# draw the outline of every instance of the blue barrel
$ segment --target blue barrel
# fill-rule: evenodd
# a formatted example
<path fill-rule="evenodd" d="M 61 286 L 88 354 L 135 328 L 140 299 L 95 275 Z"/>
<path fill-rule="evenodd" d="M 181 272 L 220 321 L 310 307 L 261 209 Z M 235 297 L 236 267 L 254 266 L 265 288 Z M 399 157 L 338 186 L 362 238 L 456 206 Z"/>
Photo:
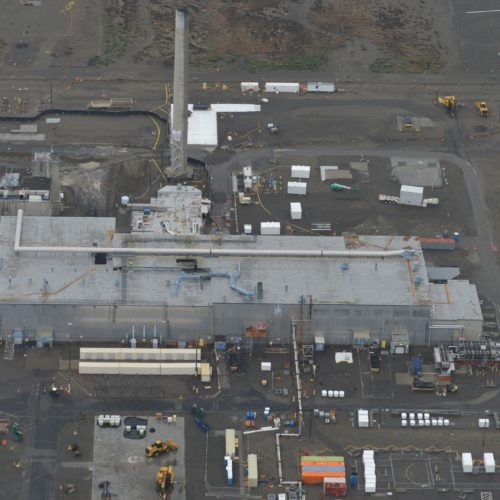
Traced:
<path fill-rule="evenodd" d="M 292 419 L 290 420 L 289 421 L 289 426 L 291 427 L 295 427 L 295 421 L 296 420 Z"/>

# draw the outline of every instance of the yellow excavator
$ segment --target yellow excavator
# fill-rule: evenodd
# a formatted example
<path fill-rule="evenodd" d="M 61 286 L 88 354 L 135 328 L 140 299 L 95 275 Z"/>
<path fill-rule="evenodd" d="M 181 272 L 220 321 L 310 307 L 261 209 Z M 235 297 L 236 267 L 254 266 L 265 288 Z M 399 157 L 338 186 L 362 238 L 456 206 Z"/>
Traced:
<path fill-rule="evenodd" d="M 173 451 L 177 451 L 178 445 L 171 439 L 166 440 L 168 441 L 156 440 L 150 445 L 145 448 L 145 452 L 147 457 L 153 457 L 157 456 L 161 454 L 168 453 Z"/>
<path fill-rule="evenodd" d="M 159 493 L 160 500 L 166 500 L 169 492 L 173 489 L 174 477 L 174 472 L 172 466 L 161 466 L 158 471 L 156 475 L 156 492 Z"/>
<path fill-rule="evenodd" d="M 452 118 L 454 117 L 456 112 L 457 106 L 457 101 L 455 96 L 440 96 L 437 87 L 436 89 L 436 104 L 441 104 L 449 114 Z"/>
<path fill-rule="evenodd" d="M 475 107 L 480 116 L 485 117 L 487 117 L 489 113 L 488 106 L 487 108 L 487 103 L 484 101 L 476 101 L 475 103 Z"/>

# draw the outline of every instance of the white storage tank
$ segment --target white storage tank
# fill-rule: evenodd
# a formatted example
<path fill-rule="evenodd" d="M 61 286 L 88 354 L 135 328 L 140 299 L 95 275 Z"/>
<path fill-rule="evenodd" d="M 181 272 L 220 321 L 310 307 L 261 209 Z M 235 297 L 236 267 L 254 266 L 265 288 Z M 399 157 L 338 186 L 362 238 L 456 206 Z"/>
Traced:
<path fill-rule="evenodd" d="M 310 172 L 311 168 L 310 166 L 300 165 L 292 165 L 291 168 L 291 177 L 297 178 L 308 179 L 310 178 Z"/>
<path fill-rule="evenodd" d="M 294 220 L 301 220 L 302 218 L 302 210 L 301 203 L 297 202 L 294 202 L 290 203 L 290 209 L 291 219 Z"/>
<path fill-rule="evenodd" d="M 124 206 L 128 206 L 130 201 L 130 200 L 129 196 L 125 195 L 121 197 L 121 205 Z"/>
<path fill-rule="evenodd" d="M 278 222 L 261 222 L 260 227 L 261 225 L 261 235 L 280 235 L 281 231 L 281 224 Z"/>
<path fill-rule="evenodd" d="M 423 187 L 412 186 L 406 185 L 402 185 L 400 192 L 400 203 L 413 206 L 421 206 L 423 201 L 423 197 L 424 189 Z"/>
<path fill-rule="evenodd" d="M 287 185 L 287 194 L 305 195 L 307 191 L 307 183 L 303 182 L 299 182 L 289 181 Z"/>

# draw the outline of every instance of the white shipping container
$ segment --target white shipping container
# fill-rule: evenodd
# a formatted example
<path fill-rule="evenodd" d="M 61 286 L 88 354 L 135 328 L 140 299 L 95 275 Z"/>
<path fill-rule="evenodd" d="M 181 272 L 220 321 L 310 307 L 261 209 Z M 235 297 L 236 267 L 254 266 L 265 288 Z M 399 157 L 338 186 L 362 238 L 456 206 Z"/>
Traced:
<path fill-rule="evenodd" d="M 465 452 L 463 453 L 462 454 L 462 464 L 463 472 L 466 473 L 472 473 L 473 471 L 473 462 L 471 453 Z"/>
<path fill-rule="evenodd" d="M 328 82 L 307 82 L 307 92 L 327 93 L 331 93 L 335 92 L 335 87 L 334 83 Z"/>
<path fill-rule="evenodd" d="M 252 233 L 252 225 L 250 224 L 244 224 L 244 234 L 251 235 Z"/>
<path fill-rule="evenodd" d="M 271 362 L 261 362 L 261 371 L 266 371 L 270 372 L 272 368 Z"/>
<path fill-rule="evenodd" d="M 291 219 L 294 220 L 300 220 L 302 217 L 302 210 L 301 203 L 293 202 L 291 204 L 290 202 L 290 207 Z"/>
<path fill-rule="evenodd" d="M 281 92 L 286 93 L 299 93 L 300 89 L 300 83 L 278 82 L 265 82 L 265 92 L 272 92 L 277 93 Z"/>
<path fill-rule="evenodd" d="M 298 178 L 309 179 L 310 177 L 310 172 L 311 168 L 310 166 L 298 165 L 292 165 L 291 168 L 291 177 Z"/>
<path fill-rule="evenodd" d="M 279 222 L 261 222 L 261 235 L 280 235 L 281 230 L 281 226 Z"/>
<path fill-rule="evenodd" d="M 307 183 L 305 182 L 299 182 L 289 181 L 287 187 L 287 193 L 290 194 L 305 195 L 307 191 Z"/>
<path fill-rule="evenodd" d="M 400 203 L 413 206 L 420 206 L 422 205 L 424 189 L 423 187 L 412 186 L 406 185 L 402 185 L 400 192 Z"/>
<path fill-rule="evenodd" d="M 486 473 L 495 473 L 496 469 L 496 465 L 493 453 L 484 453 L 483 458 Z"/>
<path fill-rule="evenodd" d="M 259 83 L 257 82 L 241 82 L 240 86 L 243 93 L 249 92 L 251 93 L 260 91 L 259 90 Z"/>
<path fill-rule="evenodd" d="M 258 486 L 258 475 L 257 454 L 248 454 L 248 487 L 252 488 Z"/>

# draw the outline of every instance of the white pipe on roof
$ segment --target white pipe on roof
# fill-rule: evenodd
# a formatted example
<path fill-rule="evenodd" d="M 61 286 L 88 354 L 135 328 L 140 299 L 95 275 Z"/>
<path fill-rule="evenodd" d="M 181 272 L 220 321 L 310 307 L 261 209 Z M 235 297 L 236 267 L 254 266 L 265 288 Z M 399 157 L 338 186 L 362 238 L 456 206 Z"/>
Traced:
<path fill-rule="evenodd" d="M 381 258 L 386 257 L 402 257 L 406 251 L 414 252 L 410 250 L 401 249 L 397 250 L 358 251 L 348 250 L 306 250 L 274 249 L 248 249 L 210 248 L 184 248 L 172 247 L 152 248 L 142 247 L 138 248 L 120 247 L 66 246 L 21 246 L 21 238 L 23 218 L 23 209 L 18 209 L 14 247 L 15 253 L 30 252 L 75 253 L 87 254 L 106 253 L 118 255 L 178 255 L 193 256 L 197 255 L 208 256 L 250 256 L 287 257 L 318 257 L 322 258 L 335 257 L 340 257 L 344 258 L 353 257 Z"/>

